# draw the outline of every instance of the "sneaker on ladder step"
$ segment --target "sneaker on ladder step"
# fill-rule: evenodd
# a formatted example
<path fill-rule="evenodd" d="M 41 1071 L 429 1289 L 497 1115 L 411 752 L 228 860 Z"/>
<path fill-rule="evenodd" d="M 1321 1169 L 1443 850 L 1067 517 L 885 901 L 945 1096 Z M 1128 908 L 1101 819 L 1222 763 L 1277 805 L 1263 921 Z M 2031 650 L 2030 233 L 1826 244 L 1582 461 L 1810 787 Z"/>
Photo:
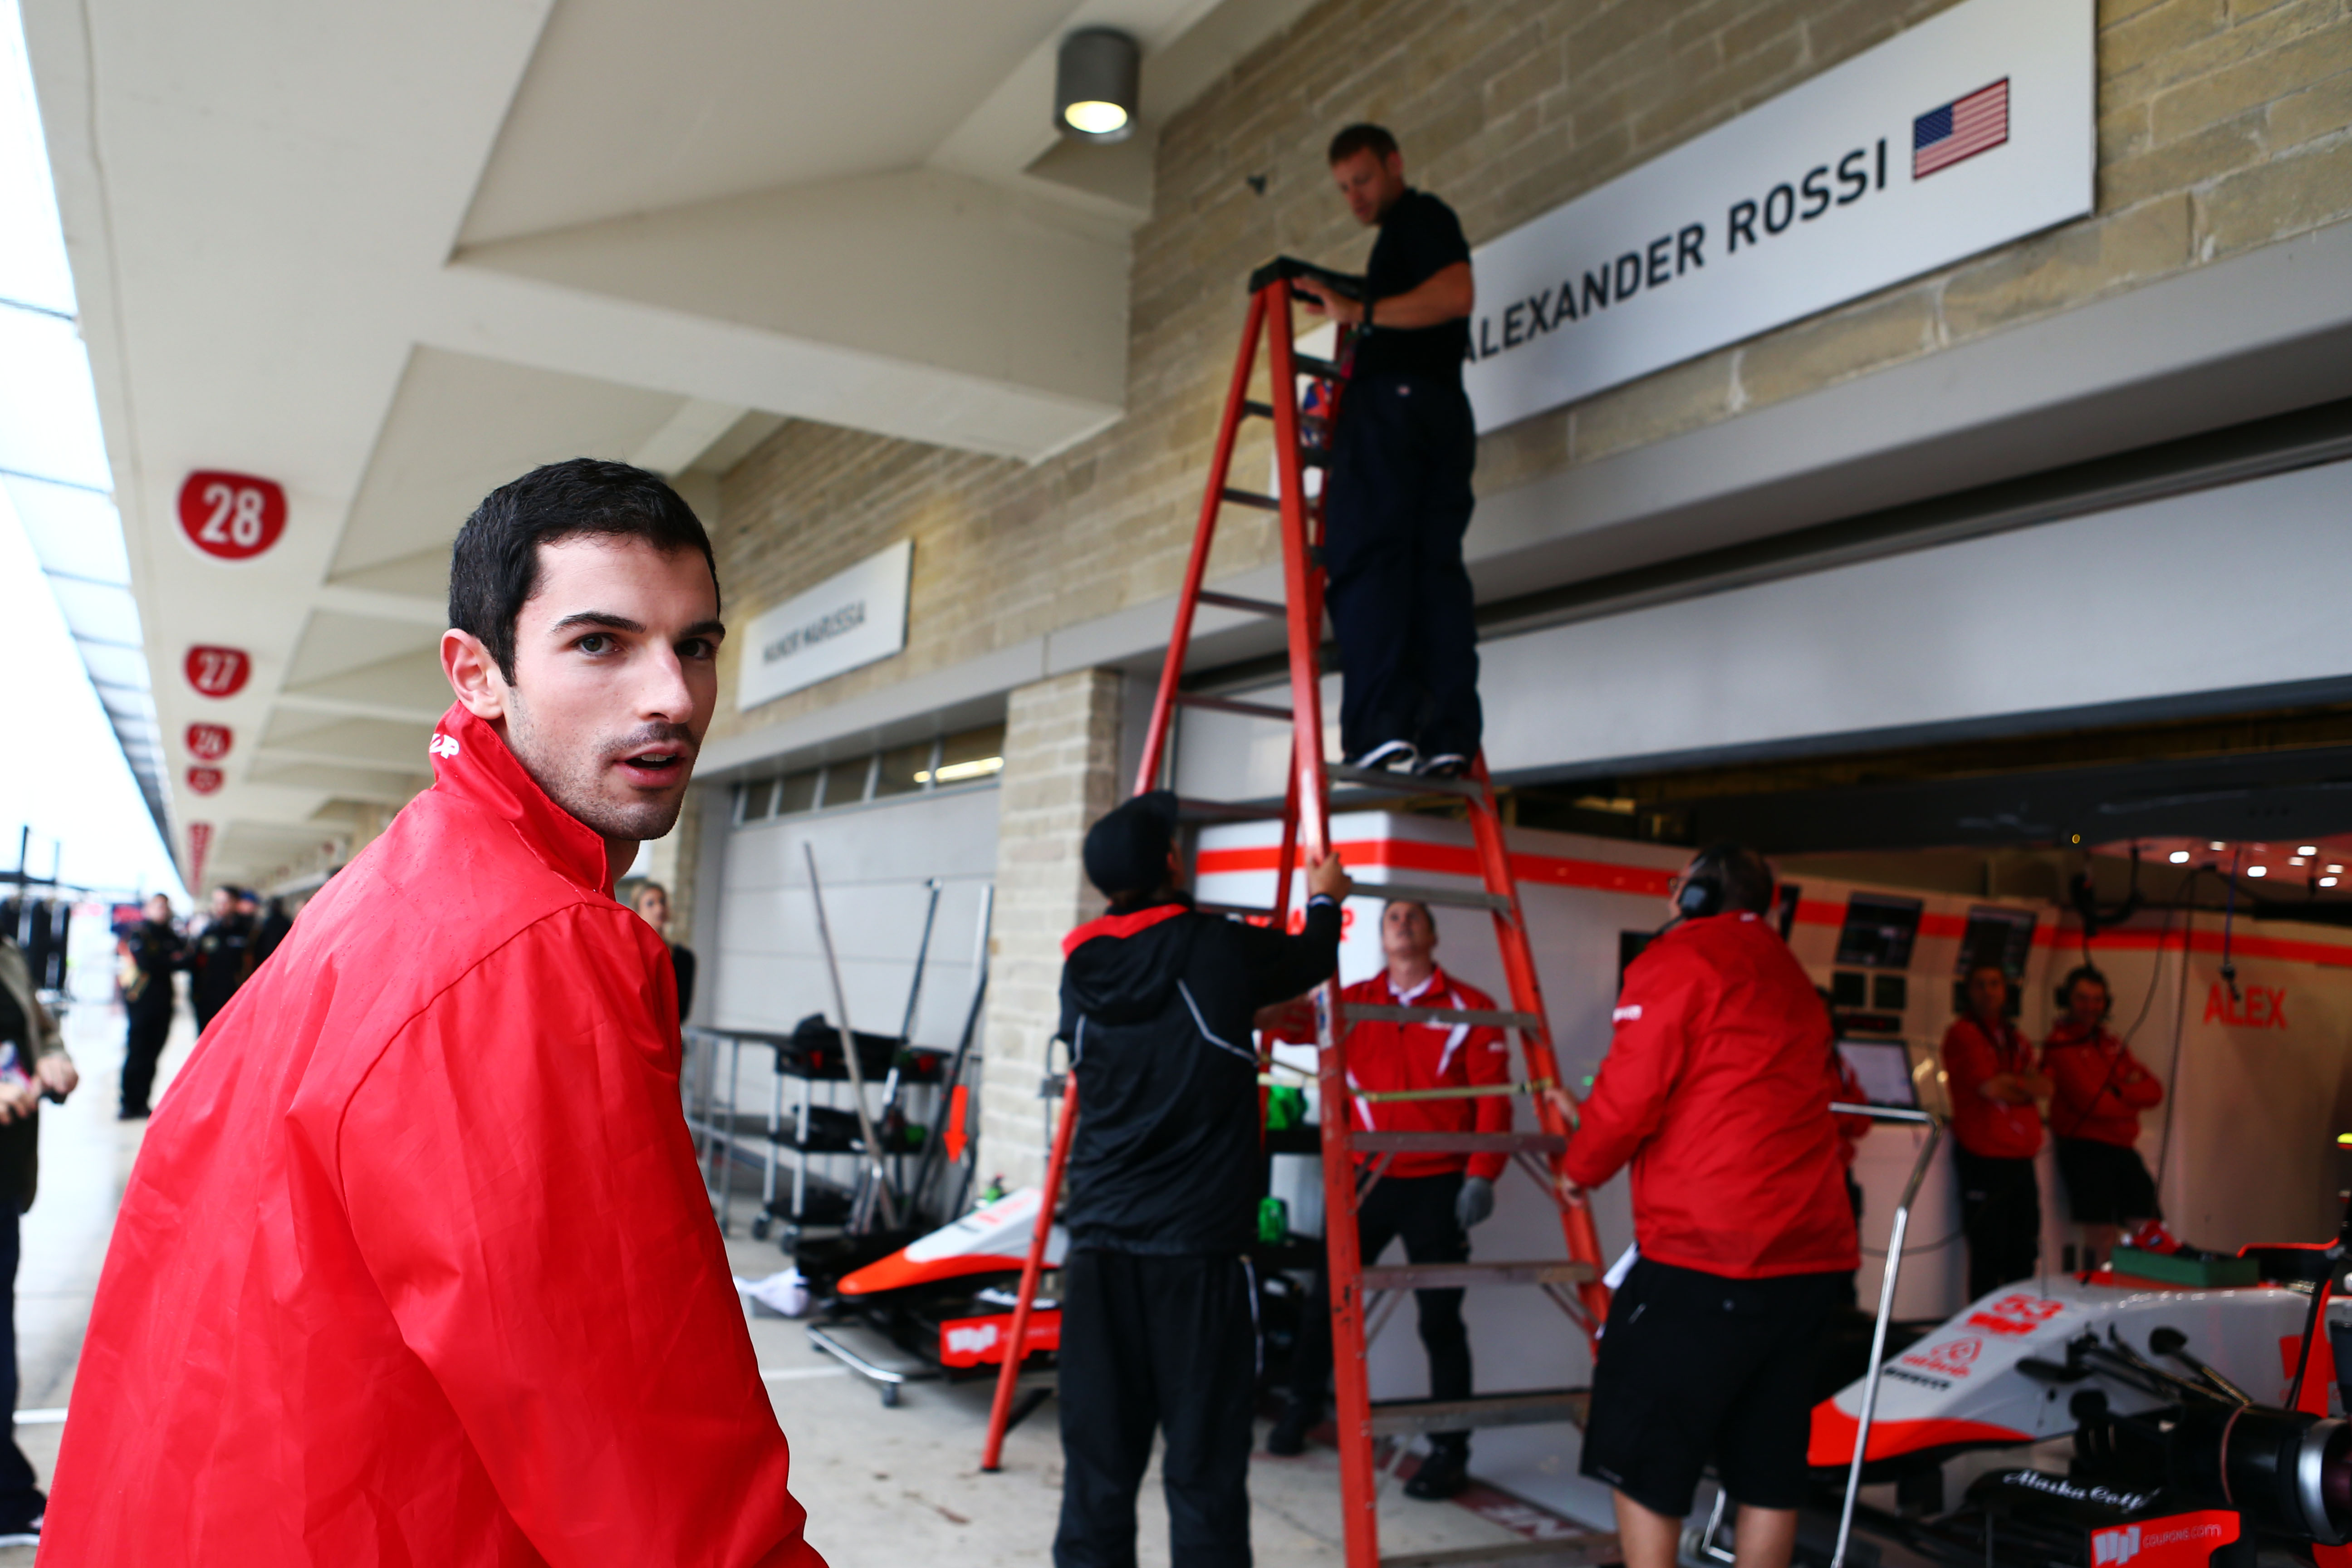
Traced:
<path fill-rule="evenodd" d="M 1400 739 L 1383 742 L 1346 761 L 1346 766 L 1361 770 L 1392 771 L 1411 773 L 1418 770 L 1419 753 L 1412 742 Z"/>
<path fill-rule="evenodd" d="M 1468 773 L 1471 760 L 1465 754 L 1451 752 L 1433 754 L 1419 761 L 1413 770 L 1418 776 L 1443 779 L 1459 778 Z"/>

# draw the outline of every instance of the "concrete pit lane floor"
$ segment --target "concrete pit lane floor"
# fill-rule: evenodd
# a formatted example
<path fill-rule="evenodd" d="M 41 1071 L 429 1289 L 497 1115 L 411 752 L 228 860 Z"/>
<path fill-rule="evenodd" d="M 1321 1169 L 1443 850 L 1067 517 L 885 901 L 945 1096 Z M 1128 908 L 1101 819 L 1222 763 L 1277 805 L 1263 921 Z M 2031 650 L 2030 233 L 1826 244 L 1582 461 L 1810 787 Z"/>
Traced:
<path fill-rule="evenodd" d="M 1061 1459 L 1055 1405 L 1048 1401 L 1009 1436 L 1002 1470 L 983 1475 L 978 1464 L 992 1383 L 910 1383 L 894 1409 L 881 1406 L 877 1387 L 813 1347 L 801 1322 L 758 1314 L 748 1327 L 782 1426 L 793 1445 L 793 1489 L 810 1511 L 809 1538 L 835 1568 L 896 1568 L 927 1558 L 971 1568 L 1048 1563 L 1058 1512 Z M 46 1487 L 52 1473 L 85 1327 L 120 1197 L 146 1127 L 115 1121 L 123 1018 L 119 1007 L 87 1004 L 69 1012 L 65 1031 L 83 1082 L 68 1104 L 43 1109 L 41 1191 L 26 1220 L 16 1299 L 20 1384 L 16 1436 Z M 1512 1489 L 1481 1486 L 1453 1502 L 1417 1501 L 1391 1480 L 1381 1500 L 1382 1550 L 1388 1553 L 1472 1547 L 1577 1531 L 1567 1513 L 1606 1529 L 1606 1491 L 1574 1478 L 1574 1454 L 1550 1427 L 1481 1433 L 1474 1451 L 1473 1474 Z M 1337 1452 L 1318 1444 L 1295 1459 L 1265 1456 L 1262 1421 L 1250 1471 L 1255 1557 L 1265 1568 L 1342 1562 Z M 1139 1497 L 1139 1563 L 1168 1563 L 1166 1515 L 1156 1461 Z M 746 1208 L 739 1199 L 729 1250 L 735 1273 L 759 1279 L 783 1267 L 777 1247 L 741 1236 Z M 158 1075 L 158 1101 L 194 1041 L 193 1021 L 183 1003 Z M 0 1548 L 0 1568 L 32 1564 L 33 1548 Z"/>

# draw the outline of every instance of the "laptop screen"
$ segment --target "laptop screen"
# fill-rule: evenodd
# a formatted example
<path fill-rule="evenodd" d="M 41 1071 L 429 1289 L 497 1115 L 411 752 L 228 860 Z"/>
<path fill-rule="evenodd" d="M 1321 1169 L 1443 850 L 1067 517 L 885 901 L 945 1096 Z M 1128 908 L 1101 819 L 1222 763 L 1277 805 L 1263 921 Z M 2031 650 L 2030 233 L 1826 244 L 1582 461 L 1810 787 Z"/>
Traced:
<path fill-rule="evenodd" d="M 1919 1108 L 1906 1047 L 1900 1041 L 1840 1040 L 1836 1049 L 1862 1086 L 1866 1103 L 1905 1109 Z"/>

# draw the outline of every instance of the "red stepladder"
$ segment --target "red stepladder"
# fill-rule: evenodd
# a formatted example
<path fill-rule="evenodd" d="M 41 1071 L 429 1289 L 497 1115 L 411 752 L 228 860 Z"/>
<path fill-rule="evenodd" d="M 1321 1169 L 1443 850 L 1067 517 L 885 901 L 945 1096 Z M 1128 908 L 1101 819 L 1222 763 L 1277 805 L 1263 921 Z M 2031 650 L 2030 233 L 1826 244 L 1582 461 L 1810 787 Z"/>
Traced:
<path fill-rule="evenodd" d="M 1589 1204 L 1560 1175 L 1570 1127 L 1544 1089 L 1566 1086 L 1556 1060 L 1495 790 L 1482 754 L 1462 778 L 1433 778 L 1349 767 L 1324 757 L 1320 655 L 1325 610 L 1321 506 L 1305 483 L 1308 469 L 1324 466 L 1345 383 L 1344 362 L 1307 357 L 1293 348 L 1293 279 L 1310 272 L 1345 289 L 1355 281 L 1286 258 L 1265 266 L 1250 280 L 1250 302 L 1134 790 L 1160 787 L 1176 711 L 1193 706 L 1290 725 L 1292 737 L 1272 908 L 1232 913 L 1286 926 L 1295 872 L 1331 852 L 1331 795 L 1454 797 L 1471 824 L 1482 887 L 1476 890 L 1393 883 L 1358 884 L 1356 896 L 1481 909 L 1491 916 L 1509 992 L 1508 1009 L 1341 1005 L 1336 982 L 1315 992 L 1322 1170 L 1347 1568 L 1379 1568 L 1377 1445 L 1391 1438 L 1396 1458 L 1415 1434 L 1580 1417 L 1580 1391 L 1517 1393 L 1459 1401 L 1370 1401 L 1365 1361 L 1368 1319 L 1415 1289 L 1517 1284 L 1543 1289 L 1591 1341 L 1608 1311 L 1599 1241 Z M 1559 1207 L 1566 1257 L 1562 1259 L 1368 1268 L 1359 1247 L 1358 1212 L 1362 1200 L 1398 1153 L 1507 1152 Z M 1343 1108 L 1349 1104 L 1346 1053 L 1350 1018 L 1500 1027 L 1517 1035 L 1523 1069 L 1519 1080 L 1490 1090 L 1530 1099 L 1536 1130 L 1498 1133 L 1356 1131 Z M 1286 628 L 1290 707 L 1185 691 L 1181 680 L 1201 605 L 1281 619 Z M 1284 598 L 1277 603 L 1210 590 L 1203 582 L 1219 518 L 1228 505 L 1271 510 L 1278 519 Z M 1509 1561 L 1581 1564 L 1618 1561 L 1615 1536 L 1597 1534 L 1387 1560 L 1417 1567 Z M 1078 1110 L 1073 1081 L 1066 1089 L 1044 1189 L 1044 1209 L 1024 1265 L 1009 1344 L 1020 1346 L 1044 1268 L 1045 1245 Z M 1273 422 L 1276 494 L 1235 488 L 1231 472 L 1239 430 L 1252 417 Z M 982 1468 L 996 1469 L 1013 1409 L 1019 1358 L 1008 1355 L 1001 1372 Z M 1264 819 L 1277 815 L 1273 806 L 1186 799 L 1189 820 Z M 1296 390 L 1304 377 L 1324 417 L 1309 422 Z M 1263 354 L 1271 390 L 1264 400 L 1250 396 Z"/>

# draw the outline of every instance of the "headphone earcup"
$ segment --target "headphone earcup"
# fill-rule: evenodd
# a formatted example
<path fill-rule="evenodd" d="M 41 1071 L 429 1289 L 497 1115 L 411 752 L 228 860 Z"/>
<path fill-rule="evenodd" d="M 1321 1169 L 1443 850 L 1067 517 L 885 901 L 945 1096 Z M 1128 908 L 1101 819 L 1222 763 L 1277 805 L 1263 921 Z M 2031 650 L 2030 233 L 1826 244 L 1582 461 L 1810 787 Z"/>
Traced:
<path fill-rule="evenodd" d="M 1678 895 L 1677 905 L 1686 918 L 1704 918 L 1714 914 L 1719 890 L 1708 883 L 1686 882 Z"/>

